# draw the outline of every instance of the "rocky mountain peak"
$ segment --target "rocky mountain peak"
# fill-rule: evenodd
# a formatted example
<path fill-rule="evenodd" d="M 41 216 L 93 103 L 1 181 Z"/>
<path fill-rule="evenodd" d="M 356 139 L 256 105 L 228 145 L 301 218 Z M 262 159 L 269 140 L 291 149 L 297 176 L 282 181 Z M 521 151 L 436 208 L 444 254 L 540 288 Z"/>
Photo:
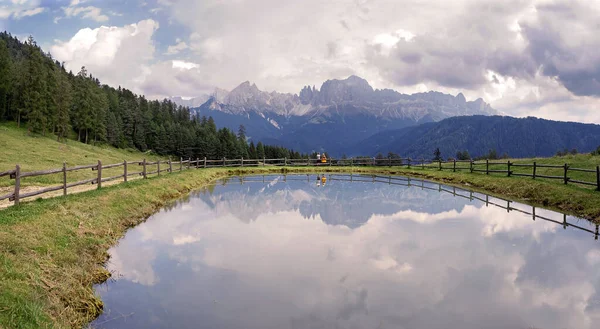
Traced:
<path fill-rule="evenodd" d="M 373 93 L 374 91 L 367 81 L 357 76 L 353 75 L 346 79 L 340 80 L 335 79 L 324 82 L 320 90 L 318 100 L 319 104 L 326 105 L 337 104 L 347 102 L 361 102 L 370 100 L 374 97 Z"/>
<path fill-rule="evenodd" d="M 226 95 L 224 99 L 224 103 L 231 105 L 235 105 L 242 106 L 250 104 L 258 104 L 266 101 L 266 94 L 259 90 L 255 83 L 251 85 L 249 81 L 245 81 L 239 85 Z"/>

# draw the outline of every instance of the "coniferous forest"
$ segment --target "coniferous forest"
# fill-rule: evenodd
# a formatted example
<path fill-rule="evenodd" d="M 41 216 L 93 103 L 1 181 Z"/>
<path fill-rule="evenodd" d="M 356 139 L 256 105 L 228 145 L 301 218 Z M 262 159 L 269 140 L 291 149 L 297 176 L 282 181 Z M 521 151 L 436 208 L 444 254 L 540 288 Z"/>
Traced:
<path fill-rule="evenodd" d="M 7 32 L 0 32 L 0 121 L 15 121 L 17 125 L 27 127 L 30 134 L 53 135 L 60 141 L 72 138 L 84 143 L 97 144 L 108 144 L 118 148 L 133 148 L 143 151 L 152 151 L 158 154 L 188 157 L 206 157 L 210 159 L 229 158 L 299 158 L 307 156 L 282 147 L 265 145 L 259 142 L 255 145 L 253 140 L 248 145 L 244 126 L 240 126 L 237 132 L 226 128 L 217 129 L 217 125 L 211 117 L 196 117 L 191 115 L 189 108 L 177 105 L 169 100 L 149 100 L 124 88 L 104 85 L 83 67 L 76 73 L 66 71 L 64 66 L 42 50 L 30 36 L 24 43 Z"/>

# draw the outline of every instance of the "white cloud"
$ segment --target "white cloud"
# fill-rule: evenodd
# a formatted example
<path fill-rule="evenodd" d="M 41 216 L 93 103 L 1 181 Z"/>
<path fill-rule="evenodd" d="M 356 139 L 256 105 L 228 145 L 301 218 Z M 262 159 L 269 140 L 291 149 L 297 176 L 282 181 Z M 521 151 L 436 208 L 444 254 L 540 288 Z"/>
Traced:
<path fill-rule="evenodd" d="M 92 6 L 88 6 L 86 7 L 68 7 L 64 9 L 64 14 L 65 12 L 66 17 L 70 17 L 81 16 L 84 18 L 88 18 L 94 20 L 98 22 L 102 22 L 107 21 L 109 17 L 101 13 L 102 11 L 100 8 Z"/>
<path fill-rule="evenodd" d="M 174 55 L 179 53 L 184 50 L 188 49 L 189 47 L 184 41 L 180 41 L 180 40 L 174 45 L 172 45 L 168 47 L 166 54 L 169 55 Z"/>
<path fill-rule="evenodd" d="M 2 5 L 3 1 L 0 1 L 0 19 L 6 19 L 11 17 L 18 20 L 24 17 L 33 16 L 41 13 L 47 10 L 41 6 L 41 0 L 13 0 L 8 4 Z"/>
<path fill-rule="evenodd" d="M 94 6 L 79 6 L 85 3 L 89 2 L 89 0 L 72 0 L 68 6 L 62 7 L 65 17 L 54 17 L 54 24 L 58 23 L 61 19 L 75 17 L 80 16 L 83 18 L 91 19 L 97 22 L 104 22 L 109 20 L 108 16 L 102 13 L 102 9 Z M 112 16 L 122 16 L 122 14 L 111 12 Z"/>
<path fill-rule="evenodd" d="M 173 60 L 172 63 L 172 67 L 176 69 L 189 70 L 200 67 L 199 66 L 199 65 L 194 63 L 176 60 Z"/>
<path fill-rule="evenodd" d="M 160 25 L 152 20 L 144 20 L 137 23 L 119 27 L 108 27 L 104 26 L 94 29 L 85 28 L 79 31 L 68 41 L 56 41 L 55 45 L 51 47 L 51 52 L 57 60 L 64 61 L 67 69 L 77 72 L 82 66 L 86 66 L 89 71 L 104 83 L 115 86 L 122 85 L 139 92 L 139 88 L 132 82 L 136 79 L 143 82 L 143 76 L 147 73 L 147 69 L 153 59 L 154 49 L 152 38 L 154 33 Z"/>
<path fill-rule="evenodd" d="M 332 2 L 309 0 L 298 2 L 285 2 L 274 0 L 246 1 L 160 1 L 169 18 L 192 30 L 187 46 L 196 54 L 188 59 L 198 64 L 199 72 L 206 83 L 230 89 L 245 80 L 251 80 L 266 90 L 298 92 L 301 86 L 317 84 L 332 78 L 345 78 L 352 73 L 364 77 L 376 88 L 393 88 L 403 92 L 437 90 L 454 94 L 462 91 L 468 99 L 483 97 L 494 106 L 511 115 L 536 115 L 559 120 L 573 103 L 588 110 L 577 111 L 569 117 L 588 122 L 598 121 L 597 109 L 600 105 L 597 97 L 585 98 L 574 95 L 570 90 L 591 93 L 592 85 L 577 89 L 572 86 L 564 87 L 563 80 L 569 82 L 588 81 L 570 76 L 551 77 L 538 70 L 539 62 L 531 54 L 532 39 L 538 45 L 541 39 L 532 33 L 532 28 L 551 27 L 545 37 L 553 39 L 572 60 L 564 60 L 550 52 L 558 71 L 594 74 L 595 48 L 584 45 L 596 45 L 594 18 L 598 5 L 578 0 L 570 10 L 565 1 L 515 0 L 498 3 L 463 0 L 441 2 L 413 1 L 393 2 L 382 0 L 365 1 L 343 0 Z M 562 16 L 574 13 L 585 13 L 579 21 Z M 176 53 L 178 49 L 171 45 L 166 53 Z M 490 71 L 499 82 L 491 81 Z M 556 101 L 554 94 L 560 94 L 561 101 Z M 536 95 L 535 103 L 531 103 L 531 95 Z M 529 105 L 525 108 L 521 102 L 525 100 Z"/>

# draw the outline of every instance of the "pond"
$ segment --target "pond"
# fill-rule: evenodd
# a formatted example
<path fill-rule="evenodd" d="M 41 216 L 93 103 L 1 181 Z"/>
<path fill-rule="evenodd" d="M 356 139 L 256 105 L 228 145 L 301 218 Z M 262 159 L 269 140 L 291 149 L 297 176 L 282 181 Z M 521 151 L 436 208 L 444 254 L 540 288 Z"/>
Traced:
<path fill-rule="evenodd" d="M 105 305 L 105 312 L 91 324 L 93 328 L 122 329 L 153 328 L 292 329 L 313 328 L 503 328 L 599 328 L 600 318 L 600 245 L 596 226 L 586 221 L 554 212 L 430 182 L 398 177 L 347 175 L 327 175 L 324 183 L 315 175 L 239 176 L 220 181 L 164 209 L 133 229 L 112 249 L 107 267 L 113 278 L 95 288 Z"/>

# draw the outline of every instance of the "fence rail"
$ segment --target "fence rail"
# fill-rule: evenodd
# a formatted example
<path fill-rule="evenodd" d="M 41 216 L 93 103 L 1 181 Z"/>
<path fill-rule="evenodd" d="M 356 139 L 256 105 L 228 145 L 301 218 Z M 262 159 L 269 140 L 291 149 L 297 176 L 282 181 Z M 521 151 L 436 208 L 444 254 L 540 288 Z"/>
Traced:
<path fill-rule="evenodd" d="M 68 168 L 64 162 L 62 168 L 26 172 L 22 172 L 20 165 L 16 165 L 14 169 L 0 172 L 0 177 L 7 176 L 14 181 L 14 188 L 13 192 L 0 196 L 0 201 L 7 199 L 17 205 L 22 199 L 56 191 L 63 190 L 63 195 L 67 194 L 69 188 L 89 184 L 97 184 L 97 188 L 101 188 L 103 182 L 121 179 L 126 183 L 131 176 L 141 176 L 145 179 L 150 175 L 157 175 L 194 168 L 235 167 L 286 166 L 316 166 L 320 167 L 345 166 L 349 167 L 372 166 L 403 167 L 427 170 L 438 170 L 467 171 L 471 173 L 502 174 L 513 176 L 562 180 L 564 184 L 575 184 L 589 186 L 595 186 L 597 191 L 600 191 L 600 165 L 594 169 L 586 168 L 572 168 L 568 164 L 558 165 L 515 163 L 509 161 L 488 161 L 459 160 L 445 161 L 428 159 L 394 158 L 366 158 L 328 159 L 324 161 L 319 159 L 289 159 L 285 158 L 235 159 L 180 158 L 179 161 L 165 160 L 149 161 L 125 161 L 118 163 L 104 165 L 98 160 L 97 164 L 81 165 Z M 31 177 L 60 174 L 62 172 L 62 184 L 25 193 L 21 192 L 21 179 Z M 96 172 L 96 177 L 75 182 L 67 182 L 67 172 L 89 170 Z M 579 177 L 569 177 L 569 172 L 576 172 L 586 174 L 595 174 L 595 180 L 585 180 Z M 103 177 L 103 170 L 111 169 L 123 167 L 123 174 Z M 562 171 L 562 175 L 540 174 L 536 171 L 540 168 L 548 168 Z M 128 172 L 129 165 L 142 166 L 142 171 L 136 172 Z M 521 172 L 514 172 L 514 167 L 521 168 L 531 168 L 531 173 Z M 498 169 L 498 166 L 506 166 L 506 169 Z"/>

